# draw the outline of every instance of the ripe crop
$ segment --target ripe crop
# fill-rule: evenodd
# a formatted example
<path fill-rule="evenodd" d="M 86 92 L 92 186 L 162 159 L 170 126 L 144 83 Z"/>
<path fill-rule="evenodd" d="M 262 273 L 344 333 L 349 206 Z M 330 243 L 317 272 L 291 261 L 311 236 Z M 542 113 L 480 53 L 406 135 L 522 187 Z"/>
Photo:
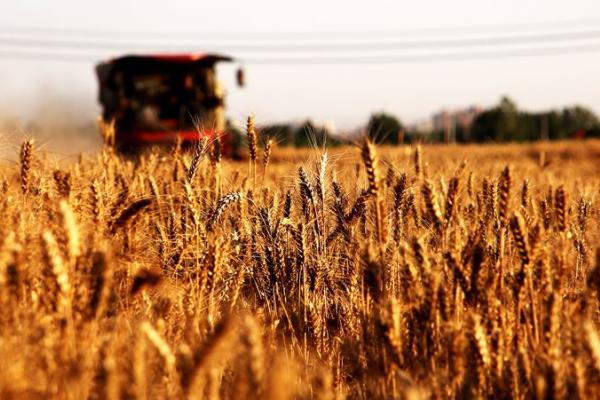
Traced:
<path fill-rule="evenodd" d="M 23 142 L 18 165 L 1 167 L 0 225 L 0 398 L 144 399 L 347 398 L 597 398 L 600 394 L 600 143 L 592 141 L 526 145 L 378 147 L 368 139 L 356 146 L 304 150 L 280 148 L 261 137 L 251 118 L 248 122 L 251 161 L 237 162 L 220 157 L 220 147 L 204 141 L 192 148 L 152 149 L 133 159 L 117 155 L 108 139 L 99 155 L 66 164 L 49 162 L 30 140 Z M 263 161 L 257 178 L 257 157 Z"/>

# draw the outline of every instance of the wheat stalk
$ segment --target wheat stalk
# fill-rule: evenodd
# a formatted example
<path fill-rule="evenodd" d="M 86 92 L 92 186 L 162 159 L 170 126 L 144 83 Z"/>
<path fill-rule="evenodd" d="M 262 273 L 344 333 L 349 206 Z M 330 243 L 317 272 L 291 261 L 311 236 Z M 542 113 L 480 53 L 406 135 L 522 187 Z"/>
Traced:
<path fill-rule="evenodd" d="M 20 171 L 21 189 L 23 193 L 27 193 L 29 188 L 29 182 L 34 143 L 33 139 L 28 139 L 23 142 L 21 146 L 20 159 Z"/>
<path fill-rule="evenodd" d="M 257 148 L 258 136 L 255 129 L 255 119 L 253 115 L 249 115 L 247 120 L 246 131 L 248 141 L 248 145 L 250 157 L 249 174 L 252 178 L 255 186 L 256 186 L 256 170 Z"/>

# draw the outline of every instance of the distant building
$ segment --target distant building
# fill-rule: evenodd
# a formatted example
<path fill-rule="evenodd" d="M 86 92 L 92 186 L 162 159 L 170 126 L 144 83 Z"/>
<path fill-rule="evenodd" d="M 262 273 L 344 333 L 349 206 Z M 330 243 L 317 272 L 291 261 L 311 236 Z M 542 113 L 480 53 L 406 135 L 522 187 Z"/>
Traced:
<path fill-rule="evenodd" d="M 412 124 L 411 127 L 411 131 L 415 132 L 424 133 L 430 133 L 434 131 L 432 119 L 423 119 Z"/>
<path fill-rule="evenodd" d="M 482 108 L 478 106 L 471 106 L 466 108 L 450 111 L 444 109 L 436 113 L 432 117 L 433 132 L 442 132 L 444 136 L 445 141 L 454 141 L 457 128 L 468 135 L 473 123 L 478 115 L 482 112 Z"/>
<path fill-rule="evenodd" d="M 452 115 L 448 110 L 444 109 L 432 115 L 432 120 L 433 130 L 437 132 L 439 131 L 443 131 L 447 130 L 451 127 L 452 123 Z"/>
<path fill-rule="evenodd" d="M 482 111 L 482 108 L 478 106 L 472 106 L 462 110 L 456 111 L 455 116 L 456 124 L 466 131 L 470 130 L 473 123 L 477 117 Z"/>

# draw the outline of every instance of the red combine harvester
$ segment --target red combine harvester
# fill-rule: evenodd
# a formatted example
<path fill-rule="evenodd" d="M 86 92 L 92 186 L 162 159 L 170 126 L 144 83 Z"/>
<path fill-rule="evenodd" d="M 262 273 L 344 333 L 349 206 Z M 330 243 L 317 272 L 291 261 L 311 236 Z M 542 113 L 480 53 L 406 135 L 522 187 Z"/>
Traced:
<path fill-rule="evenodd" d="M 172 143 L 179 137 L 185 142 L 193 142 L 205 137 L 220 137 L 223 153 L 231 152 L 231 139 L 226 131 L 224 109 L 224 91 L 217 79 L 215 64 L 222 61 L 233 61 L 230 57 L 213 54 L 192 54 L 181 54 L 130 55 L 112 59 L 97 65 L 96 71 L 99 82 L 99 100 L 103 108 L 102 116 L 105 121 L 114 121 L 115 135 L 115 144 L 120 151 L 134 152 L 148 144 Z M 237 78 L 239 86 L 243 86 L 243 72 L 238 70 Z"/>

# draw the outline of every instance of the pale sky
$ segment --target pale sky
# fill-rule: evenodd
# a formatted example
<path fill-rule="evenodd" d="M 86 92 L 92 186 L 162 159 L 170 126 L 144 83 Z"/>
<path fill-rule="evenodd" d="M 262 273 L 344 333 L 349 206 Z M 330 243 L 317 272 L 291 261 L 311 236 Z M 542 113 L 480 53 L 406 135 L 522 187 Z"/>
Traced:
<path fill-rule="evenodd" d="M 92 61 L 74 62 L 9 58 L 7 52 L 84 52 L 93 60 L 121 54 L 124 50 L 78 48 L 74 50 L 39 47 L 17 47 L 9 41 L 24 32 L 35 39 L 87 40 L 86 35 L 94 35 L 91 40 L 113 43 L 117 41 L 141 42 L 146 46 L 188 45 L 191 50 L 203 50 L 203 45 L 241 44 L 364 43 L 388 41 L 417 41 L 455 38 L 537 34 L 541 32 L 600 32 L 600 2 L 596 0 L 538 0 L 368 1 L 267 1 L 263 0 L 243 1 L 114 1 L 21 0 L 0 2 L 0 115 L 17 111 L 23 114 L 39 112 L 51 102 L 82 118 L 93 118 L 98 111 L 96 100 L 97 89 Z M 234 84 L 235 65 L 220 67 L 221 78 L 227 88 L 228 115 L 239 122 L 252 112 L 263 122 L 298 120 L 308 117 L 333 122 L 336 127 L 349 128 L 364 123 L 372 112 L 384 110 L 395 114 L 408 123 L 423 118 L 444 107 L 452 108 L 478 104 L 485 106 L 494 104 L 502 94 L 509 94 L 523 108 L 538 110 L 578 103 L 589 106 L 600 114 L 600 35 L 583 41 L 529 44 L 499 49 L 527 53 L 531 48 L 558 47 L 574 50 L 571 54 L 450 61 L 328 65 L 245 65 L 248 87 L 239 90 Z M 381 55 L 360 50 L 356 52 L 322 53 L 318 56 L 332 57 Z M 440 50 L 407 49 L 383 54 L 438 54 Z M 256 33 L 281 33 L 275 42 Z M 398 31 L 392 36 L 378 37 L 373 31 Z M 255 56 L 248 53 L 231 51 L 233 57 Z M 482 48 L 465 48 L 458 52 L 480 51 Z M 221 37 L 225 33 L 233 37 L 226 41 Z M 104 30 L 113 34 L 99 36 Z M 583 45 L 585 53 L 575 49 Z M 202 39 L 191 43 L 190 37 Z"/>

